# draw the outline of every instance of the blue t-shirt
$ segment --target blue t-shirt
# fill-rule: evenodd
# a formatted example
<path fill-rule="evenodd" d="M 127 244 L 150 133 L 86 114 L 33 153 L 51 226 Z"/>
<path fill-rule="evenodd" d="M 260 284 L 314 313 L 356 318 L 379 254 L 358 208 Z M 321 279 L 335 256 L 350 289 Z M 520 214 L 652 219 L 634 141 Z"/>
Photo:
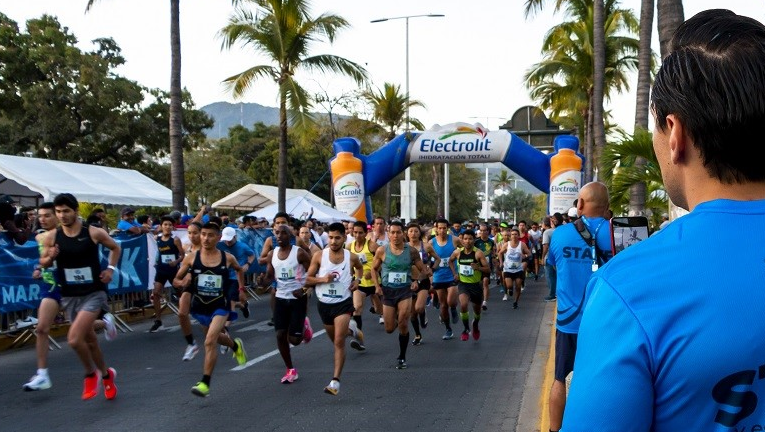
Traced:
<path fill-rule="evenodd" d="M 237 241 L 230 247 L 224 242 L 220 241 L 217 245 L 218 249 L 232 254 L 240 266 L 242 266 L 247 263 L 249 257 L 255 255 L 255 253 L 251 247 L 241 241 Z M 236 280 L 236 271 L 232 268 L 230 271 L 230 280 Z"/>
<path fill-rule="evenodd" d="M 441 260 L 438 268 L 433 273 L 433 283 L 450 283 L 454 282 L 454 276 L 448 263 L 449 258 L 456 248 L 454 247 L 452 234 L 447 234 L 447 240 L 444 246 L 440 246 L 438 243 L 438 238 L 434 237 L 431 242 L 435 252 Z"/>
<path fill-rule="evenodd" d="M 135 227 L 141 227 L 141 224 L 140 224 L 135 221 L 131 222 L 127 220 L 120 220 L 117 225 L 117 229 L 124 232 L 127 232 L 130 228 Z"/>
<path fill-rule="evenodd" d="M 565 432 L 592 431 L 755 431 L 765 424 L 765 317 L 761 310 L 765 297 L 765 231 L 759 228 L 765 220 L 765 200 L 745 202 L 726 200 L 715 200 L 698 205 L 691 213 L 676 220 L 650 238 L 621 252 L 594 276 L 588 287 L 590 293 L 579 333 L 574 375 L 563 423 Z M 735 256 L 730 255 L 730 243 L 722 242 L 718 230 L 731 227 L 749 227 L 736 242 Z"/>
<path fill-rule="evenodd" d="M 547 263 L 556 267 L 557 277 L 556 293 L 557 297 L 557 311 L 556 328 L 562 332 L 572 334 L 578 333 L 580 323 L 585 301 L 585 289 L 590 278 L 593 274 L 592 268 L 593 262 L 592 249 L 585 241 L 579 233 L 574 223 L 568 223 L 556 229 L 552 236 L 547 259 Z M 605 252 L 611 250 L 610 230 L 608 221 L 603 218 L 582 218 L 592 237 L 596 239 L 596 243 L 599 250 Z"/>

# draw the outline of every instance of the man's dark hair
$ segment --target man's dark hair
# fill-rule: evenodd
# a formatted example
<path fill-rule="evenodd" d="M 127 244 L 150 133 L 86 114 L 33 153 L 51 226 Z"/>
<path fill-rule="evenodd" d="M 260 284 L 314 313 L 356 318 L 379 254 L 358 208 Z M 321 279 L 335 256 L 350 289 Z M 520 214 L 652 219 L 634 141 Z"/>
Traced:
<path fill-rule="evenodd" d="M 354 228 L 357 227 L 363 228 L 364 232 L 368 232 L 368 227 L 365 221 L 355 221 L 353 225 Z"/>
<path fill-rule="evenodd" d="M 464 231 L 463 231 L 461 235 L 462 236 L 470 236 L 474 238 L 476 237 L 475 231 L 472 230 L 472 229 L 468 229 Z"/>
<path fill-rule="evenodd" d="M 526 221 L 524 220 L 520 220 L 518 223 L 518 224 L 523 223 L 524 225 L 528 225 Z"/>
<path fill-rule="evenodd" d="M 86 218 L 86 224 L 92 226 L 102 228 L 102 222 L 100 218 L 96 215 L 92 214 Z"/>
<path fill-rule="evenodd" d="M 35 210 L 35 207 L 29 206 L 24 206 L 26 207 L 21 207 L 21 210 L 20 208 L 19 213 L 24 213 L 28 212 L 32 210 Z"/>
<path fill-rule="evenodd" d="M 520 232 L 519 229 L 515 228 L 513 228 L 509 231 L 512 232 L 510 233 L 515 232 L 520 236 Z"/>
<path fill-rule="evenodd" d="M 68 193 L 61 193 L 55 197 L 53 202 L 55 206 L 66 206 L 74 210 L 78 210 L 79 204 L 76 198 L 72 194 Z"/>
<path fill-rule="evenodd" d="M 338 222 L 335 222 L 330 224 L 326 230 L 328 232 L 337 232 L 342 235 L 345 235 L 345 227 L 342 223 Z"/>
<path fill-rule="evenodd" d="M 674 114 L 682 122 L 688 135 L 700 153 L 702 161 L 709 175 L 727 184 L 765 180 L 760 158 L 750 156 L 756 145 L 761 139 L 761 128 L 765 121 L 765 25 L 751 18 L 738 15 L 728 10 L 718 9 L 700 12 L 679 26 L 670 43 L 670 53 L 664 60 L 655 80 L 651 95 L 651 104 L 657 127 L 663 131 L 667 128 L 667 115 Z"/>
<path fill-rule="evenodd" d="M 175 221 L 172 217 L 168 216 L 162 216 L 160 220 L 160 225 L 165 222 L 169 222 L 172 224 L 176 223 L 175 222 Z"/>
<path fill-rule="evenodd" d="M 558 212 L 557 212 L 552 215 L 553 220 L 554 219 L 555 219 L 556 225 L 559 226 L 563 224 L 563 219 L 564 221 L 562 214 Z"/>
<path fill-rule="evenodd" d="M 201 229 L 204 229 L 213 230 L 217 232 L 220 232 L 220 225 L 215 222 L 211 221 L 202 225 Z"/>
<path fill-rule="evenodd" d="M 216 216 L 212 216 L 210 217 L 209 218 L 209 223 L 213 223 L 217 224 L 219 228 L 223 228 L 223 224 L 221 218 Z"/>
<path fill-rule="evenodd" d="M 44 209 L 51 210 L 55 210 L 55 206 L 53 202 L 44 202 L 38 206 L 38 209 Z"/>
<path fill-rule="evenodd" d="M 443 218 L 440 218 L 436 220 L 434 225 L 436 226 L 440 223 L 443 223 L 447 225 L 447 227 L 450 225 L 447 219 Z"/>
<path fill-rule="evenodd" d="M 273 220 L 274 224 L 276 221 L 276 219 L 281 218 L 285 218 L 288 222 L 289 224 L 290 218 L 290 217 L 288 213 L 284 212 L 277 212 L 274 217 Z"/>
<path fill-rule="evenodd" d="M 380 216 L 377 216 L 373 218 L 373 223 L 377 221 L 378 219 L 383 221 L 384 224 L 385 222 L 385 218 L 384 218 Z"/>
<path fill-rule="evenodd" d="M 142 224 L 147 223 L 149 219 L 149 215 L 141 215 L 136 218 L 136 222 L 140 224 Z"/>
<path fill-rule="evenodd" d="M 402 222 L 399 220 L 394 220 L 390 222 L 389 223 L 388 225 L 389 227 L 394 226 L 398 226 L 402 231 L 404 230 L 404 226 Z"/>
<path fill-rule="evenodd" d="M 100 213 L 106 213 L 104 209 L 102 208 L 95 208 L 91 213 L 91 214 Z"/>

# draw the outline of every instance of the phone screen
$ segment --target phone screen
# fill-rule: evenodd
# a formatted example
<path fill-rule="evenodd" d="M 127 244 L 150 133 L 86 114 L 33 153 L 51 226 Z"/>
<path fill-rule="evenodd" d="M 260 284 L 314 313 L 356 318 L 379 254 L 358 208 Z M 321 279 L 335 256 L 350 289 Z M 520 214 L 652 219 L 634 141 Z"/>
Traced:
<path fill-rule="evenodd" d="M 647 218 L 643 216 L 632 216 L 628 217 L 615 217 L 611 219 L 610 224 L 611 229 L 612 249 L 614 255 L 628 247 L 648 238 L 649 234 Z"/>

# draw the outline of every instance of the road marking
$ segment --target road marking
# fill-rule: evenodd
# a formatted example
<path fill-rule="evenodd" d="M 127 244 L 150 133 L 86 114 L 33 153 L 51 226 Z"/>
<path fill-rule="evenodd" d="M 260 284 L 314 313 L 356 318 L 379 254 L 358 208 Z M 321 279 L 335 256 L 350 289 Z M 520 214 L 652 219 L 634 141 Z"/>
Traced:
<path fill-rule="evenodd" d="M 235 367 L 229 370 L 233 371 L 240 371 L 245 369 L 260 362 L 276 355 L 280 352 L 277 349 L 250 360 L 243 365 Z M 321 330 L 312 334 L 314 339 L 315 338 L 321 335 L 326 333 L 326 330 Z M 298 346 L 302 346 L 302 344 Z"/>

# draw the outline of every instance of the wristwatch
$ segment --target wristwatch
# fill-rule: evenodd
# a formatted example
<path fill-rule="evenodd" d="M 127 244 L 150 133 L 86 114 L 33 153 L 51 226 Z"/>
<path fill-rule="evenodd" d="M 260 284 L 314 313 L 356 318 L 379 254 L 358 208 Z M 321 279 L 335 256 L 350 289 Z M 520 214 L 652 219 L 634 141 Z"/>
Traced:
<path fill-rule="evenodd" d="M 117 268 L 116 267 L 112 265 L 108 265 L 107 268 L 107 269 L 111 269 L 113 271 L 117 271 Z"/>

